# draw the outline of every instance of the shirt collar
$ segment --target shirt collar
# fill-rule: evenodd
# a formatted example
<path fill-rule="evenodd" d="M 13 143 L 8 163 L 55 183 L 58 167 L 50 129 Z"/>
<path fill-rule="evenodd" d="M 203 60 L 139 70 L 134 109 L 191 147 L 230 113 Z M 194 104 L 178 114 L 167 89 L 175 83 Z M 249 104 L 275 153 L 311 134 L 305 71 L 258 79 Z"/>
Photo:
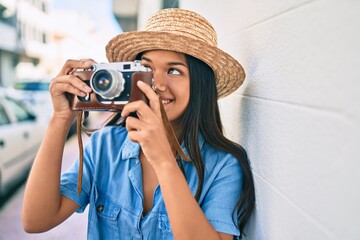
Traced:
<path fill-rule="evenodd" d="M 121 159 L 124 160 L 130 159 L 133 158 L 138 158 L 139 156 L 140 150 L 140 146 L 139 144 L 132 141 L 128 138 L 128 135 L 127 135 L 124 141 L 121 152 Z"/>
<path fill-rule="evenodd" d="M 125 160 L 133 158 L 138 158 L 140 151 L 140 146 L 139 144 L 132 141 L 126 136 L 124 143 L 122 147 L 121 154 L 121 159 L 124 160 Z M 201 151 L 205 142 L 205 140 L 202 134 L 200 132 L 198 136 L 198 140 L 200 151 Z M 184 143 L 182 143 L 181 146 L 182 149 L 186 156 L 187 155 L 188 157 L 188 153 L 184 145 Z"/>

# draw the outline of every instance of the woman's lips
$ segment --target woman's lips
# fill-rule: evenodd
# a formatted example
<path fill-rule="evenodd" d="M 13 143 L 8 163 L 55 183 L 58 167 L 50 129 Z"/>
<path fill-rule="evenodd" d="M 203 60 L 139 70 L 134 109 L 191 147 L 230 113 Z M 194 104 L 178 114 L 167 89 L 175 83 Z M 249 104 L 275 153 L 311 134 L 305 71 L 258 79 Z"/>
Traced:
<path fill-rule="evenodd" d="M 162 102 L 164 106 L 165 105 L 166 105 L 172 102 L 173 102 L 173 100 L 169 98 L 161 97 L 160 98 Z"/>
<path fill-rule="evenodd" d="M 171 100 L 161 100 L 164 105 L 168 104 L 173 101 Z"/>

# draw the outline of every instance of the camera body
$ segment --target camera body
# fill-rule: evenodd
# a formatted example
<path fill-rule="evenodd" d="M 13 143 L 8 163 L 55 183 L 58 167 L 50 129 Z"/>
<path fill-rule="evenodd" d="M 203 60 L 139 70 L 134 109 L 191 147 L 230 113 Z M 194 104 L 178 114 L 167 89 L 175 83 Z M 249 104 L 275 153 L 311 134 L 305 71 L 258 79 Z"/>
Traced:
<path fill-rule="evenodd" d="M 152 82 L 152 73 L 150 69 L 141 65 L 140 61 L 136 61 L 132 62 L 119 62 L 94 64 L 90 69 L 79 69 L 71 73 L 79 78 L 92 88 L 93 91 L 85 97 L 82 97 L 71 95 L 71 109 L 78 111 L 121 111 L 126 104 L 133 101 L 142 100 L 148 103 L 148 100 L 142 91 L 137 86 L 137 81 L 142 81 L 151 86 Z"/>

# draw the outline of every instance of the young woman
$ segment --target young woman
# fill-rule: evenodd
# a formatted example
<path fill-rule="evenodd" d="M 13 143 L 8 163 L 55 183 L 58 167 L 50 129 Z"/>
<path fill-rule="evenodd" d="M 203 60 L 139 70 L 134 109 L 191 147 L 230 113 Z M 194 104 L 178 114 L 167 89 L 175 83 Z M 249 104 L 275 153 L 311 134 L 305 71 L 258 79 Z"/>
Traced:
<path fill-rule="evenodd" d="M 223 135 L 217 100 L 235 91 L 243 82 L 245 75 L 242 67 L 237 61 L 216 46 L 216 34 L 210 23 L 196 13 L 180 9 L 166 9 L 158 12 L 148 21 L 145 31 L 130 32 L 118 35 L 109 42 L 106 48 L 109 62 L 132 61 L 137 58 L 153 72 L 154 84 L 153 88 L 139 81 L 138 86 L 150 101 L 149 105 L 142 101 L 129 102 L 121 113 L 126 119 L 126 127 L 108 126 L 94 133 L 85 149 L 82 190 L 79 196 L 77 190 L 77 173 L 79 162 L 75 162 L 73 167 L 61 175 L 61 160 L 67 132 L 76 115 L 70 108 L 65 93 L 83 96 L 92 91 L 86 84 L 70 73 L 75 69 L 88 69 L 94 62 L 90 60 L 68 60 L 57 77 L 52 80 L 50 88 L 54 109 L 54 113 L 31 171 L 26 188 L 23 209 L 23 225 L 27 232 L 42 232 L 55 227 L 76 211 L 81 213 L 89 204 L 88 239 L 232 239 L 243 234 L 244 228 L 253 210 L 255 198 L 252 174 L 245 150 L 237 144 L 227 139 Z M 173 154 L 161 116 L 160 103 L 164 106 L 167 117 L 190 163 Z M 130 116 L 135 111 L 138 118 Z"/>

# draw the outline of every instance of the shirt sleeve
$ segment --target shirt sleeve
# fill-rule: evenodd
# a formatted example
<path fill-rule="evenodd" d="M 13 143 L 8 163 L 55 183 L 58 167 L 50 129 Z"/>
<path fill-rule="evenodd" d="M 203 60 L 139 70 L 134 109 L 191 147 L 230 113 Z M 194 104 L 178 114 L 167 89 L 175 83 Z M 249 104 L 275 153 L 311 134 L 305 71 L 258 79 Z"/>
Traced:
<path fill-rule="evenodd" d="M 238 160 L 231 155 L 227 154 L 220 157 L 220 161 L 213 167 L 208 177 L 210 179 L 209 186 L 205 186 L 207 191 L 202 202 L 201 207 L 208 220 L 212 225 L 216 231 L 236 236 L 240 236 L 240 232 L 235 221 L 237 221 L 236 211 L 234 212 L 235 206 L 240 196 L 242 187 L 242 173 Z"/>
<path fill-rule="evenodd" d="M 91 191 L 92 183 L 92 177 L 94 172 L 93 153 L 95 151 L 93 146 L 96 145 L 95 142 L 97 138 L 97 133 L 95 132 L 91 137 L 90 141 L 84 149 L 83 166 L 82 187 L 80 195 L 78 195 L 77 187 L 79 163 L 79 159 L 76 160 L 71 167 L 67 171 L 63 172 L 61 176 L 60 189 L 61 194 L 77 203 L 81 207 L 76 211 L 79 213 L 83 212 L 90 200 L 89 196 Z"/>

